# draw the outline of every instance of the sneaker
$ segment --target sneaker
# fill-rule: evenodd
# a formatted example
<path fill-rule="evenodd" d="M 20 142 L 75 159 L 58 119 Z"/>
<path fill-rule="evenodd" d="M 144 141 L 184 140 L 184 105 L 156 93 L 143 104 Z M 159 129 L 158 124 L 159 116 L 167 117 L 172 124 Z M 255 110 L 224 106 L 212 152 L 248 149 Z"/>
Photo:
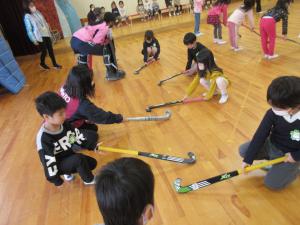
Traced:
<path fill-rule="evenodd" d="M 234 48 L 234 51 L 237 52 L 243 50 L 243 48 L 241 47 L 237 47 L 239 48 Z"/>
<path fill-rule="evenodd" d="M 71 181 L 75 179 L 75 176 L 73 174 L 69 175 L 65 174 L 66 175 L 63 175 L 65 181 Z"/>
<path fill-rule="evenodd" d="M 85 184 L 83 185 L 90 186 L 88 185 L 93 185 L 97 182 L 95 182 L 95 178 L 90 182 L 84 182 L 86 181 L 82 182 Z"/>
<path fill-rule="evenodd" d="M 40 68 L 44 70 L 50 70 L 50 68 L 45 64 L 40 64 Z"/>
<path fill-rule="evenodd" d="M 219 101 L 219 104 L 223 104 L 227 102 L 229 97 L 228 94 L 224 94 L 222 95 L 221 96 L 221 97 Z"/>
<path fill-rule="evenodd" d="M 233 50 L 236 48 L 232 46 L 231 45 L 230 49 Z"/>
<path fill-rule="evenodd" d="M 264 57 L 265 59 L 269 59 L 269 55 L 265 54 Z"/>
<path fill-rule="evenodd" d="M 213 41 L 213 43 L 218 43 L 219 39 L 214 38 Z"/>
<path fill-rule="evenodd" d="M 200 32 L 198 32 L 194 34 L 198 37 L 199 36 L 201 36 L 205 34 L 201 32 Z"/>
<path fill-rule="evenodd" d="M 106 79 L 109 81 L 114 81 L 119 80 L 123 78 L 124 78 L 125 74 L 125 72 L 121 70 L 119 70 L 115 72 L 109 71 L 106 72 Z"/>
<path fill-rule="evenodd" d="M 274 55 L 269 55 L 268 59 L 270 60 L 273 59 L 278 58 L 280 56 L 277 54 L 272 54 Z"/>
<path fill-rule="evenodd" d="M 222 44 L 226 44 L 227 42 L 221 39 L 219 39 L 217 43 L 217 44 L 222 45 Z"/>
<path fill-rule="evenodd" d="M 62 66 L 58 64 L 57 64 L 52 67 L 57 70 L 63 69 L 62 68 Z"/>
<path fill-rule="evenodd" d="M 170 12 L 169 15 L 170 18 L 172 16 Z"/>
<path fill-rule="evenodd" d="M 300 33 L 298 37 L 299 39 L 300 37 Z"/>

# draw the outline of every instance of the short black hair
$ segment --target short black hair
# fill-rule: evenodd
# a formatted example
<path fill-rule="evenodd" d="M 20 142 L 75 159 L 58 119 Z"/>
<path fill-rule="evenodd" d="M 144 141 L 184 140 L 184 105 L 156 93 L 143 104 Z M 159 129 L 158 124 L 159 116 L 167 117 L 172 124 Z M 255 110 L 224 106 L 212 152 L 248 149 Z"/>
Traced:
<path fill-rule="evenodd" d="M 31 14 L 31 12 L 29 8 L 30 3 L 33 3 L 33 0 L 23 0 L 23 4 L 22 2 L 23 6 L 23 7 L 25 14 Z"/>
<path fill-rule="evenodd" d="M 115 22 L 115 18 L 116 19 L 113 13 L 111 12 L 106 12 L 104 15 L 104 20 L 106 23 Z"/>
<path fill-rule="evenodd" d="M 67 103 L 64 100 L 61 96 L 54 92 L 48 91 L 46 92 L 45 92 L 36 98 L 35 101 L 36 108 L 38 112 L 41 116 L 46 115 L 53 116 L 54 113 L 61 109 L 66 108 Z"/>
<path fill-rule="evenodd" d="M 196 35 L 194 33 L 190 32 L 186 34 L 185 35 L 183 41 L 183 42 L 185 45 L 192 44 L 197 40 Z"/>
<path fill-rule="evenodd" d="M 90 10 L 91 9 L 93 5 L 95 8 L 94 4 L 90 4 L 89 8 L 90 6 Z"/>
<path fill-rule="evenodd" d="M 291 2 L 291 0 L 278 0 L 275 6 L 275 8 L 279 9 L 288 10 L 286 4 L 290 4 Z"/>
<path fill-rule="evenodd" d="M 149 165 L 137 158 L 122 158 L 109 163 L 100 170 L 96 178 L 96 183 L 95 188 L 98 205 L 104 220 L 105 225 L 138 225 L 138 219 L 142 216 L 144 208 L 149 204 L 154 205 L 154 176 Z"/>
<path fill-rule="evenodd" d="M 95 87 L 92 83 L 93 79 L 93 72 L 85 65 L 77 65 L 72 68 L 67 78 L 66 82 L 64 86 L 65 91 L 70 97 L 75 98 L 82 99 L 90 97 L 94 97 L 95 93 Z"/>
<path fill-rule="evenodd" d="M 145 37 L 144 35 L 145 40 L 148 40 L 149 41 L 153 39 L 154 38 L 154 34 L 152 30 L 147 30 L 145 33 Z"/>
<path fill-rule="evenodd" d="M 118 4 L 124 4 L 124 2 L 123 1 L 119 1 Z"/>
<path fill-rule="evenodd" d="M 300 106 L 300 77 L 292 76 L 280 76 L 272 81 L 268 88 L 267 93 L 267 100 L 272 106 L 283 109 L 291 108 L 295 108 Z"/>
<path fill-rule="evenodd" d="M 247 12 L 253 8 L 255 4 L 255 0 L 244 0 L 243 5 L 241 7 L 242 10 L 244 10 L 244 12 Z"/>

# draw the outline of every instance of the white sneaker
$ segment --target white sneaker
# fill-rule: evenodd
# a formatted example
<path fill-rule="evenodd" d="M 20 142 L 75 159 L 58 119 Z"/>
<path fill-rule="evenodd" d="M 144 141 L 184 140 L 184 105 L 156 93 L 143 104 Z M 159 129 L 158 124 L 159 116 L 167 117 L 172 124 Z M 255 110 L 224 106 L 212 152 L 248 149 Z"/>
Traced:
<path fill-rule="evenodd" d="M 205 34 L 201 32 L 200 32 L 194 34 L 198 37 L 199 36 L 201 36 Z"/>
<path fill-rule="evenodd" d="M 277 54 L 272 54 L 274 55 L 270 55 L 268 58 L 269 60 L 274 59 L 279 57 L 279 55 Z"/>
<path fill-rule="evenodd" d="M 223 104 L 227 102 L 229 97 L 228 94 L 224 94 L 222 95 L 221 96 L 221 97 L 219 101 L 219 104 Z"/>
<path fill-rule="evenodd" d="M 239 48 L 234 48 L 234 51 L 237 52 L 243 50 L 243 48 L 241 47 L 237 47 Z"/>
<path fill-rule="evenodd" d="M 265 54 L 264 57 L 265 59 L 269 59 L 269 55 Z"/>
<path fill-rule="evenodd" d="M 65 181 L 71 181 L 75 179 L 75 177 L 72 173 L 71 175 L 63 175 Z"/>
<path fill-rule="evenodd" d="M 222 45 L 222 44 L 226 44 L 227 42 L 221 39 L 219 39 L 217 43 L 217 44 Z"/>
<path fill-rule="evenodd" d="M 93 185 L 97 182 L 95 182 L 95 178 L 90 182 L 84 182 L 83 181 L 84 185 L 88 186 L 89 185 Z"/>
<path fill-rule="evenodd" d="M 213 41 L 213 43 L 218 43 L 219 39 L 214 38 Z"/>
<path fill-rule="evenodd" d="M 233 50 L 236 48 L 232 46 L 231 45 L 230 49 Z"/>

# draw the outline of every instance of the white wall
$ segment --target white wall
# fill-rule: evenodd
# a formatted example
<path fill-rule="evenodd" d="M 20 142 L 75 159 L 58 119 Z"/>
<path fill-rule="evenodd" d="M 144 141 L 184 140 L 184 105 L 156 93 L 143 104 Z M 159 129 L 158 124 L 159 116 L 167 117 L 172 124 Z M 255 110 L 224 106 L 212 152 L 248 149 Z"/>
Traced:
<path fill-rule="evenodd" d="M 105 6 L 106 11 L 111 11 L 111 4 L 112 0 L 71 0 L 71 2 L 78 14 L 80 18 L 86 18 L 89 11 L 89 6 L 90 4 L 94 4 L 97 7 Z M 123 0 L 124 3 L 126 8 L 127 8 L 128 14 L 135 14 L 136 12 L 137 0 Z M 160 8 L 165 8 L 165 0 L 157 0 L 160 6 Z M 184 4 L 189 3 L 189 0 L 181 0 L 181 3 Z M 115 1 L 117 4 L 118 5 L 119 0 L 115 0 Z"/>

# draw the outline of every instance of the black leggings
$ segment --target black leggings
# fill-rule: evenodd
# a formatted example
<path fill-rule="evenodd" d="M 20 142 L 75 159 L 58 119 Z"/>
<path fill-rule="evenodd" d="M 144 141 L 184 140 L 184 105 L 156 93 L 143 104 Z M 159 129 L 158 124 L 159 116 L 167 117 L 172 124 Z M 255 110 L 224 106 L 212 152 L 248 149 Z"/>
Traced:
<path fill-rule="evenodd" d="M 43 65 L 45 65 L 45 60 L 47 53 L 47 49 L 48 51 L 48 53 L 52 61 L 53 66 L 55 66 L 57 65 L 52 45 L 52 41 L 51 41 L 50 37 L 42 37 L 43 41 L 38 43 L 40 44 L 39 45 L 41 50 L 40 63 Z"/>
<path fill-rule="evenodd" d="M 214 38 L 217 39 L 222 39 L 222 27 L 221 23 L 217 23 L 219 24 L 214 24 Z"/>

